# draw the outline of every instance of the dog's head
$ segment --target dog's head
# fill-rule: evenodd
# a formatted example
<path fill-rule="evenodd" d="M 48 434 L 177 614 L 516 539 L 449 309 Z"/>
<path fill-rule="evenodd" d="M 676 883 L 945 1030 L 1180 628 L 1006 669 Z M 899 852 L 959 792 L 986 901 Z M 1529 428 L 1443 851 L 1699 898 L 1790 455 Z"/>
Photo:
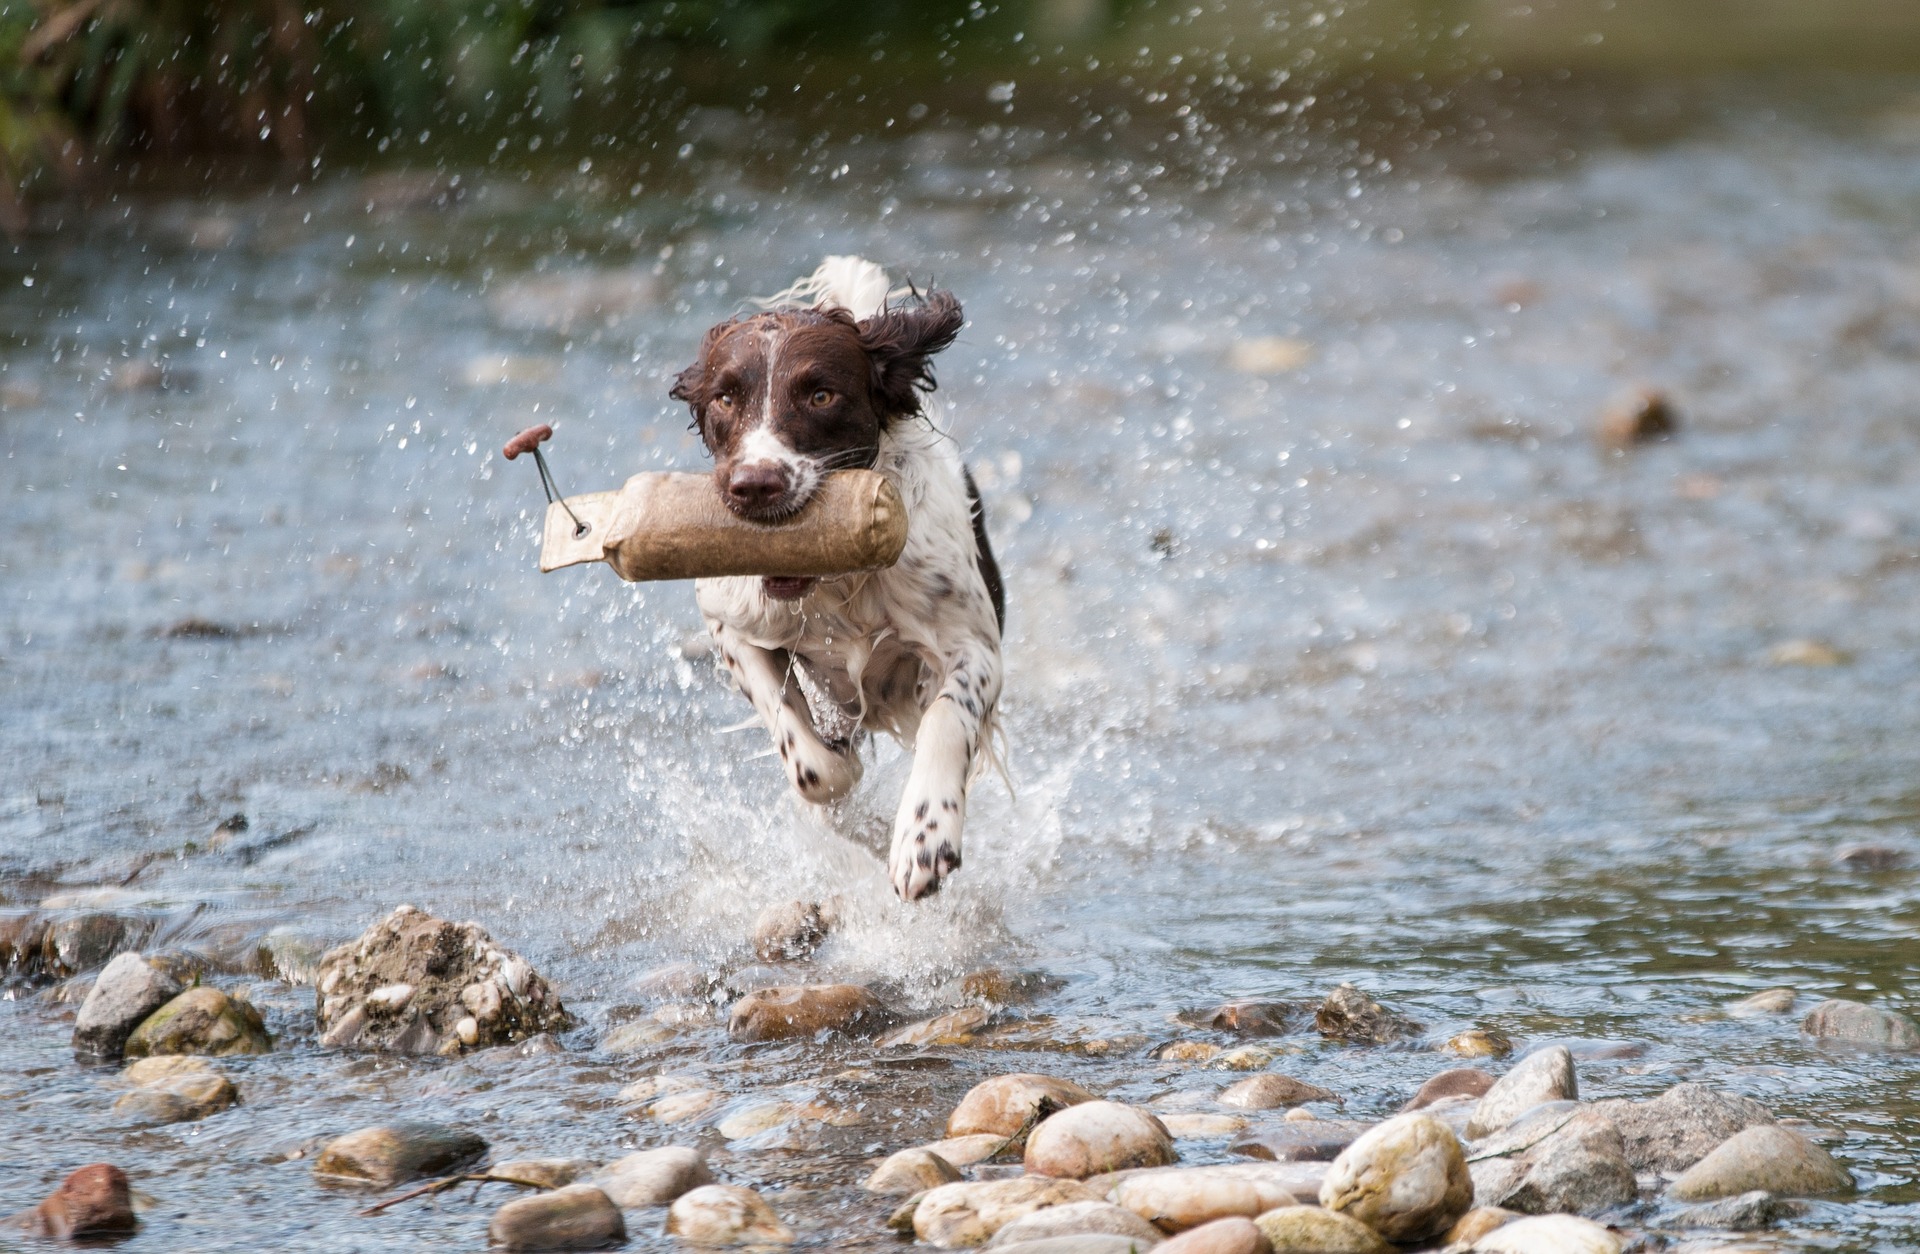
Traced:
<path fill-rule="evenodd" d="M 827 471 L 871 467 L 888 425 L 919 413 L 921 393 L 934 387 L 930 357 L 952 343 L 964 319 L 958 301 L 947 291 L 931 291 L 919 302 L 885 310 L 861 322 L 837 307 L 772 311 L 718 324 L 706 333 L 695 362 L 680 373 L 670 395 L 690 405 L 694 424 L 715 461 L 715 487 L 729 511 L 751 521 L 775 522 L 793 515 L 809 502 Z"/>

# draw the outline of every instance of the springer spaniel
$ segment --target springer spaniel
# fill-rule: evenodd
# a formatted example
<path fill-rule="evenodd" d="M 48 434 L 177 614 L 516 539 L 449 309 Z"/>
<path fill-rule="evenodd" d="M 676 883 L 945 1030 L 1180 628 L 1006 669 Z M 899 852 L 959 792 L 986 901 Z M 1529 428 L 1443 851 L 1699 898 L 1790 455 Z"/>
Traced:
<path fill-rule="evenodd" d="M 986 534 L 978 490 L 932 412 L 932 356 L 952 343 L 963 323 L 961 307 L 950 292 L 935 290 L 896 304 L 885 271 L 857 257 L 830 257 L 815 273 L 768 302 L 764 312 L 719 323 L 706 333 L 695 362 L 679 374 L 670 395 L 690 405 L 694 425 L 714 459 L 714 487 L 733 514 L 764 523 L 789 517 L 808 503 L 827 471 L 870 467 L 890 479 L 907 506 L 910 529 L 903 554 L 892 568 L 827 578 L 728 577 L 696 580 L 696 598 L 725 671 L 769 730 L 789 780 L 803 801 L 820 806 L 847 796 L 861 778 L 860 742 L 868 731 L 885 730 L 913 749 L 912 770 L 893 825 L 888 877 L 907 902 L 931 893 L 961 864 L 968 786 L 989 756 L 1002 677 L 1003 586 Z"/>

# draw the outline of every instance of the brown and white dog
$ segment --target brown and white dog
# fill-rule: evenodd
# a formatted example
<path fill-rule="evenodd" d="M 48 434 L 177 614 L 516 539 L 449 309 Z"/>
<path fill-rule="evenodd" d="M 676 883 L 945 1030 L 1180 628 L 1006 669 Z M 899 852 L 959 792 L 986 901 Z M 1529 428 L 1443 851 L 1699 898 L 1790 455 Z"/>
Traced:
<path fill-rule="evenodd" d="M 821 806 L 846 796 L 861 778 L 860 744 L 868 731 L 885 730 L 913 749 L 912 770 L 893 825 L 888 877 L 908 902 L 934 891 L 960 863 L 969 785 L 989 756 L 1002 677 L 1003 588 L 986 534 L 978 492 L 932 410 L 932 356 L 952 343 L 964 320 L 952 293 L 935 290 L 896 304 L 885 271 L 857 257 L 830 257 L 815 273 L 769 301 L 767 311 L 721 323 L 706 332 L 697 360 L 679 375 L 670 395 L 689 404 L 695 426 L 715 460 L 714 485 L 728 508 L 741 518 L 774 522 L 802 509 L 829 470 L 870 467 L 888 478 L 906 503 L 910 525 L 905 550 L 893 568 L 821 579 L 732 577 L 697 580 L 697 600 L 726 672 L 769 730 L 788 779 L 804 801 Z"/>

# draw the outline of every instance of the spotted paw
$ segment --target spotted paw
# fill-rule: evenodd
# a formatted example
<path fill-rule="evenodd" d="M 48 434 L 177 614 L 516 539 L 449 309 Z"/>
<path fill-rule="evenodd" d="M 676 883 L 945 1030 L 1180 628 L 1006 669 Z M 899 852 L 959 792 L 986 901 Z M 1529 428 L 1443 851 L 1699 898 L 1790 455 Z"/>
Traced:
<path fill-rule="evenodd" d="M 895 842 L 890 860 L 890 878 L 895 891 L 903 900 L 911 902 L 933 894 L 940 889 L 947 875 L 962 865 L 960 850 L 954 840 L 920 828 Z"/>
<path fill-rule="evenodd" d="M 862 775 L 862 766 L 858 753 L 849 745 L 840 747 L 824 744 L 809 737 L 798 736 L 790 730 L 784 734 L 779 750 L 788 778 L 803 800 L 811 804 L 824 805 L 844 797 L 856 787 Z"/>

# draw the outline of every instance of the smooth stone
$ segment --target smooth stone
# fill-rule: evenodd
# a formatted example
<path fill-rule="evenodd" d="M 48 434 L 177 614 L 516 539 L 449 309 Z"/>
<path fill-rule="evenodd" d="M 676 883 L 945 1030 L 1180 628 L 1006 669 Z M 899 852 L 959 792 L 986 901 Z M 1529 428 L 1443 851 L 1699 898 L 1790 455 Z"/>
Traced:
<path fill-rule="evenodd" d="M 1804 1203 L 1780 1198 L 1763 1190 L 1754 1191 L 1688 1208 L 1673 1215 L 1666 1221 L 1666 1226 L 1681 1228 L 1701 1228 L 1734 1231 L 1754 1231 L 1772 1226 L 1783 1219 L 1804 1215 L 1808 1208 Z"/>
<path fill-rule="evenodd" d="M 203 1057 L 192 1055 L 160 1055 L 133 1060 L 121 1071 L 119 1079 L 133 1086 L 150 1086 L 182 1076 L 204 1076 L 220 1074 Z"/>
<path fill-rule="evenodd" d="M 1138 1239 L 1100 1234 L 1078 1234 L 1018 1242 L 1005 1246 L 992 1246 L 1002 1254 L 1134 1254 L 1147 1247 Z"/>
<path fill-rule="evenodd" d="M 841 984 L 766 987 L 743 996 L 733 1007 L 729 1019 L 729 1036 L 736 1041 L 749 1042 L 811 1037 L 823 1031 L 849 1031 L 873 1024 L 884 1018 L 884 1008 L 871 992 L 859 986 Z"/>
<path fill-rule="evenodd" d="M 983 1162 L 1009 1148 L 1020 1148 L 1005 1136 L 989 1133 L 978 1133 L 947 1138 L 918 1147 L 938 1156 L 957 1168 L 964 1168 Z"/>
<path fill-rule="evenodd" d="M 1442 1241 L 1446 1247 L 1466 1247 L 1497 1228 L 1522 1217 L 1517 1213 L 1498 1206 L 1476 1206 L 1458 1219 L 1443 1237 Z"/>
<path fill-rule="evenodd" d="M 238 1101 L 237 1089 L 226 1077 L 210 1071 L 183 1073 L 152 1080 L 116 1099 L 113 1109 L 115 1114 L 128 1121 L 162 1124 L 194 1121 L 227 1109 Z"/>
<path fill-rule="evenodd" d="M 1222 1069 L 1241 1071 L 1259 1071 L 1270 1065 L 1276 1056 L 1272 1049 L 1256 1046 L 1243 1046 L 1221 1053 L 1215 1061 L 1215 1066 Z"/>
<path fill-rule="evenodd" d="M 314 1175 L 334 1180 L 385 1187 L 436 1174 L 475 1159 L 487 1151 L 486 1141 L 471 1132 L 431 1122 L 407 1121 L 357 1130 L 328 1142 L 315 1159 Z"/>
<path fill-rule="evenodd" d="M 1920 1048 L 1920 1026 L 1903 1014 L 1844 999 L 1829 999 L 1815 1006 L 1802 1021 L 1802 1031 L 1817 1038 L 1902 1049 Z"/>
<path fill-rule="evenodd" d="M 1050 1206 L 1017 1219 L 1001 1228 L 987 1244 L 992 1249 L 1055 1238 L 1085 1235 L 1103 1235 L 1126 1238 L 1143 1248 L 1160 1244 L 1165 1235 L 1131 1211 L 1104 1201 L 1082 1201 Z"/>
<path fill-rule="evenodd" d="M 1512 1041 L 1504 1034 L 1496 1030 L 1472 1029 L 1455 1035 L 1445 1043 L 1445 1050 L 1460 1057 L 1475 1058 L 1502 1058 L 1512 1053 Z"/>
<path fill-rule="evenodd" d="M 1430 1105 L 1421 1108 L 1421 1112 L 1437 1119 L 1446 1125 L 1465 1142 L 1466 1128 L 1478 1103 L 1478 1098 L 1470 1096 L 1460 1096 L 1439 1099 Z"/>
<path fill-rule="evenodd" d="M 695 1188 L 676 1199 L 669 1208 L 666 1231 L 695 1244 L 725 1246 L 764 1244 L 790 1244 L 796 1239 L 793 1231 L 779 1219 L 758 1193 L 745 1187 L 713 1184 Z"/>
<path fill-rule="evenodd" d="M 574 1184 L 595 1173 L 599 1166 L 594 1160 L 583 1158 L 533 1158 L 495 1163 L 488 1168 L 489 1174 L 498 1178 L 521 1181 L 540 1185 L 548 1189 L 559 1189 Z"/>
<path fill-rule="evenodd" d="M 925 1148 L 910 1148 L 893 1154 L 880 1164 L 865 1180 L 862 1187 L 868 1192 L 893 1196 L 908 1196 L 963 1179 L 961 1173 L 944 1158 Z"/>
<path fill-rule="evenodd" d="M 1473 1254 L 1622 1254 L 1625 1245 L 1619 1236 L 1593 1221 L 1568 1215 L 1550 1215 L 1518 1219 L 1500 1226 L 1478 1239 L 1471 1248 Z"/>
<path fill-rule="evenodd" d="M 702 1089 L 669 1092 L 646 1108 L 646 1113 L 657 1121 L 670 1124 L 685 1122 L 699 1117 L 722 1101 L 724 1095 L 714 1090 Z"/>
<path fill-rule="evenodd" d="M 1763 1015 L 1784 1015 L 1792 1012 L 1798 999 L 1798 990 L 1786 987 L 1777 987 L 1758 992 L 1729 1004 L 1725 1012 L 1732 1017 L 1755 1017 Z"/>
<path fill-rule="evenodd" d="M 1328 1167 L 1323 1163 L 1250 1163 L 1199 1167 L 1144 1170 L 1128 1173 L 1112 1181 L 1105 1196 L 1164 1231 L 1179 1232 L 1231 1216 L 1251 1218 L 1279 1207 L 1316 1203 Z M 1090 1182 L 1098 1189 L 1105 1181 Z"/>
<path fill-rule="evenodd" d="M 1115 1102 L 1097 1100 L 1073 1105 L 1046 1118 L 1027 1137 L 1024 1165 L 1030 1174 L 1075 1179 L 1137 1167 L 1158 1167 L 1172 1164 L 1177 1157 L 1170 1134 L 1155 1116 L 1143 1110 Z"/>
<path fill-rule="evenodd" d="M 1478 1139 L 1508 1126 L 1518 1115 L 1544 1102 L 1578 1099 L 1577 1079 L 1571 1054 L 1564 1046 L 1550 1046 L 1529 1054 L 1491 1086 L 1476 1108 L 1467 1128 L 1468 1139 Z"/>
<path fill-rule="evenodd" d="M 1704 1201 L 1762 1190 L 1783 1196 L 1818 1196 L 1848 1192 L 1854 1187 L 1854 1179 L 1828 1152 L 1797 1132 L 1777 1125 L 1753 1126 L 1729 1138 L 1685 1172 L 1671 1185 L 1670 1196 L 1681 1201 Z"/>
<path fill-rule="evenodd" d="M 950 1115 L 947 1130 L 950 1138 L 986 1132 L 1009 1138 L 1019 1133 L 1036 1114 L 1048 1113 L 1098 1099 L 1095 1094 L 1072 1082 L 1032 1073 L 1018 1073 L 991 1078 L 973 1086 Z"/>
<path fill-rule="evenodd" d="M 1076 1181 L 1036 1177 L 1016 1177 L 1011 1179 L 949 1183 L 928 1191 L 913 1211 L 913 1231 L 918 1238 L 945 1249 L 985 1244 L 1003 1227 L 1034 1212 L 1065 1203 L 1102 1200 L 1096 1191 Z"/>
<path fill-rule="evenodd" d="M 1429 1078 L 1402 1109 L 1402 1114 L 1421 1110 L 1447 1098 L 1467 1097 L 1482 1098 L 1495 1083 L 1494 1076 L 1478 1068 L 1462 1067 L 1443 1071 Z"/>
<path fill-rule="evenodd" d="M 836 912 L 820 903 L 795 900 L 770 906 L 761 911 L 754 924 L 752 939 L 755 954 L 763 961 L 772 962 L 804 958 L 812 953 L 830 932 L 837 921 Z"/>
<path fill-rule="evenodd" d="M 1181 1016 L 1181 1020 L 1193 1025 L 1246 1036 L 1263 1037 L 1285 1035 L 1306 1021 L 1312 1010 L 1312 1006 L 1291 1002 L 1252 1000 L 1236 1000 L 1207 1010 Z"/>
<path fill-rule="evenodd" d="M 1329 1091 L 1279 1073 L 1264 1073 L 1233 1083 L 1220 1092 L 1216 1100 L 1223 1105 L 1239 1109 L 1265 1110 L 1296 1106 L 1315 1101 L 1338 1102 L 1337 1096 Z"/>
<path fill-rule="evenodd" d="M 1442 1233 L 1473 1205 L 1474 1189 L 1461 1143 L 1449 1128 L 1425 1114 L 1402 1114 L 1366 1132 L 1334 1160 L 1321 1187 L 1319 1201 L 1326 1209 L 1352 1217 L 1393 1241 L 1404 1243 L 1422 1240 Z"/>
<path fill-rule="evenodd" d="M 1157 1247 L 1158 1254 L 1271 1254 L 1271 1247 L 1264 1234 L 1251 1219 L 1233 1217 L 1208 1223 L 1171 1238 Z"/>
<path fill-rule="evenodd" d="M 1748 1098 L 1724 1094 L 1698 1083 L 1681 1083 L 1649 1101 L 1610 1099 L 1592 1103 L 1592 1109 L 1613 1121 L 1625 1140 L 1627 1161 L 1637 1170 L 1684 1171 L 1728 1138 L 1749 1127 L 1772 1124 L 1775 1119 L 1763 1104 Z"/>
<path fill-rule="evenodd" d="M 1417 1035 L 1421 1029 L 1420 1024 L 1392 1012 L 1350 984 L 1342 984 L 1332 991 L 1314 1013 L 1315 1028 L 1326 1038 L 1360 1044 L 1388 1044 Z"/>
<path fill-rule="evenodd" d="M 1247 1120 L 1236 1115 L 1190 1114 L 1162 1114 L 1158 1116 L 1168 1132 L 1176 1141 L 1186 1139 L 1217 1139 L 1236 1135 L 1248 1126 Z"/>
<path fill-rule="evenodd" d="M 792 1102 L 777 1101 L 763 1103 L 741 1110 L 716 1123 L 715 1130 L 727 1140 L 743 1140 L 792 1122 L 800 1117 L 800 1105 Z"/>
<path fill-rule="evenodd" d="M 1472 1170 L 1475 1197 L 1483 1204 L 1494 1205 L 1525 1214 L 1592 1213 L 1635 1200 L 1638 1189 L 1635 1173 L 1627 1159 L 1624 1138 L 1608 1118 L 1590 1109 L 1575 1109 L 1558 1127 L 1531 1145 L 1517 1158 L 1484 1158 L 1478 1145 Z"/>
<path fill-rule="evenodd" d="M 969 1006 L 909 1024 L 881 1037 L 876 1043 L 880 1048 L 909 1047 L 923 1047 L 933 1045 L 960 1045 L 971 1041 L 973 1033 L 988 1023 L 991 1016 L 983 1007 Z"/>
<path fill-rule="evenodd" d="M 603 1191 L 591 1185 L 578 1184 L 508 1201 L 495 1212 L 488 1226 L 488 1243 L 512 1251 L 599 1249 L 625 1241 L 627 1233 L 621 1211 Z"/>
<path fill-rule="evenodd" d="M 1161 1046 L 1153 1051 L 1152 1057 L 1161 1061 L 1184 1062 L 1208 1062 L 1219 1056 L 1222 1051 L 1220 1046 L 1211 1042 L 1193 1041 L 1177 1041 Z"/>
<path fill-rule="evenodd" d="M 72 1038 L 73 1053 L 84 1060 L 119 1058 L 129 1036 L 141 1022 L 185 991 L 174 975 L 155 966 L 137 952 L 125 952 L 114 958 L 99 974 L 76 1016 Z"/>
<path fill-rule="evenodd" d="M 607 1165 L 589 1180 L 599 1188 L 617 1205 L 624 1208 L 639 1208 L 666 1205 L 695 1188 L 715 1182 L 702 1153 L 692 1148 L 672 1146 L 631 1153 Z"/>
<path fill-rule="evenodd" d="M 1908 863 L 1908 855 L 1906 851 L 1891 846 L 1868 844 L 1860 844 L 1846 847 L 1837 852 L 1834 860 L 1836 865 L 1851 871 L 1871 873 L 1885 872 L 1900 869 Z"/>
<path fill-rule="evenodd" d="M 97 1163 L 81 1167 L 65 1178 L 57 1190 L 22 1217 L 26 1228 L 38 1234 L 64 1240 L 128 1233 L 136 1230 L 138 1222 L 132 1206 L 130 1186 L 125 1171 L 111 1164 Z"/>
<path fill-rule="evenodd" d="M 1310 1119 L 1256 1129 L 1237 1139 L 1229 1148 L 1232 1153 L 1259 1160 L 1283 1162 L 1303 1161 L 1330 1162 L 1375 1125 L 1356 1120 L 1332 1120 Z"/>
<path fill-rule="evenodd" d="M 1346 1215 L 1314 1206 L 1295 1205 L 1272 1209 L 1254 1220 L 1274 1254 L 1391 1254 L 1393 1247 L 1370 1227 Z"/>
<path fill-rule="evenodd" d="M 249 1003 L 232 998 L 217 988 L 200 986 L 179 994 L 141 1022 L 127 1038 L 124 1049 L 129 1058 L 163 1054 L 190 1054 L 228 1056 L 269 1053 L 273 1047 L 258 1010 Z"/>

